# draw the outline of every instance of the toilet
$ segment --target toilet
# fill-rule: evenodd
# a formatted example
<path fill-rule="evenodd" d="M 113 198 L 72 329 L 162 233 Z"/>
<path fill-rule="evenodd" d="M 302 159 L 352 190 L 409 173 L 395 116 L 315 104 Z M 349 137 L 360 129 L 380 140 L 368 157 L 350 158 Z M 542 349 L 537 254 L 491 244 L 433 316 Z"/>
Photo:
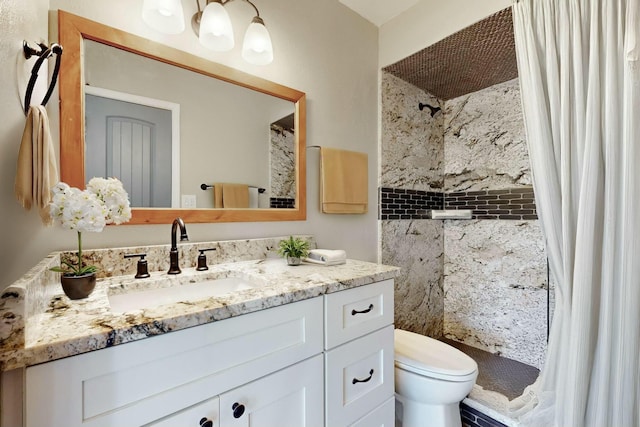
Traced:
<path fill-rule="evenodd" d="M 473 359 L 457 349 L 440 341 L 418 334 L 396 328 L 395 333 L 395 383 L 396 399 L 402 406 L 402 427 L 461 427 L 459 404 L 472 389 L 478 374 L 478 365 Z"/>

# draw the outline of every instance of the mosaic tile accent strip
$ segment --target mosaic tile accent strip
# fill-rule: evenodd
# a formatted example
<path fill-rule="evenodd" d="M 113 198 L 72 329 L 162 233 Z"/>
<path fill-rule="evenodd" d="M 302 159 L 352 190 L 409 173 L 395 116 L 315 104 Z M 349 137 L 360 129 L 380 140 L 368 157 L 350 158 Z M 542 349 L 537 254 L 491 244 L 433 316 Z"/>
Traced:
<path fill-rule="evenodd" d="M 449 100 L 514 78 L 518 75 L 511 8 L 508 7 L 406 58 L 384 68 L 384 70 L 442 99 Z"/>
<path fill-rule="evenodd" d="M 538 219 L 535 202 L 534 192 L 532 187 L 523 187 L 521 188 L 516 188 L 496 190 L 485 190 L 445 193 L 444 198 L 444 205 L 445 209 L 472 209 L 472 219 L 496 219 L 519 220 L 534 220 Z"/>
<path fill-rule="evenodd" d="M 379 219 L 384 220 L 425 219 L 430 219 L 430 210 L 437 209 L 442 209 L 444 202 L 444 198 L 443 193 L 439 192 L 397 188 L 381 187 L 379 190 Z"/>
<path fill-rule="evenodd" d="M 486 390 L 499 393 L 504 396 L 510 401 L 522 395 L 527 387 L 535 382 L 538 377 L 540 372 L 538 368 L 526 364 L 509 358 L 497 355 L 487 351 L 446 338 L 441 338 L 440 340 L 453 347 L 463 352 L 473 359 L 478 365 L 478 376 L 476 380 L 476 384 Z"/>
<path fill-rule="evenodd" d="M 450 209 L 455 210 L 472 209 L 472 219 L 538 220 L 533 187 L 524 187 L 507 189 L 467 191 L 447 193 L 386 187 L 380 187 L 379 192 L 379 220 L 430 219 L 430 211 L 436 209 Z"/>
<path fill-rule="evenodd" d="M 460 403 L 460 410 L 462 421 L 462 427 L 507 427 L 504 423 L 499 422 L 477 410 L 469 406 L 464 403 Z"/>
<path fill-rule="evenodd" d="M 291 209 L 295 208 L 295 198 L 283 198 L 274 197 L 270 198 L 270 208 L 283 209 Z"/>

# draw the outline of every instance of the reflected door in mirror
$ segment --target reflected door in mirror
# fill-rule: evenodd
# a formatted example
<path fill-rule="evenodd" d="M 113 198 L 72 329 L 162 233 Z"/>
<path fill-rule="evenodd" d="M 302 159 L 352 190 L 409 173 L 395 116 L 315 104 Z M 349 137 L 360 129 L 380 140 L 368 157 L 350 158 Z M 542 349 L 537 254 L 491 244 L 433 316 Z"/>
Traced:
<path fill-rule="evenodd" d="M 129 195 L 132 207 L 171 207 L 172 170 L 171 111 L 92 95 L 86 95 L 85 101 L 86 153 L 85 162 L 87 179 L 94 177 L 115 177 L 121 180 Z"/>

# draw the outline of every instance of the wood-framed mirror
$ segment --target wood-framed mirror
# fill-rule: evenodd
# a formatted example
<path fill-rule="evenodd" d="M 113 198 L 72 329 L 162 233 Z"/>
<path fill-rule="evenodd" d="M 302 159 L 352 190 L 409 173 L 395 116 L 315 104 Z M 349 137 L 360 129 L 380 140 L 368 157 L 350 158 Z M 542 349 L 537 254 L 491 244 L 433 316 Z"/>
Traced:
<path fill-rule="evenodd" d="M 219 183 L 240 182 L 238 178 L 215 174 L 221 167 L 194 167 L 198 157 L 211 159 L 224 156 L 226 151 L 240 143 L 226 141 L 224 146 L 215 148 L 215 154 L 200 155 L 175 169 L 206 171 L 206 177 L 187 177 L 177 181 L 181 183 L 197 180 L 205 185 L 196 187 L 192 182 L 188 188 L 173 189 L 168 207 L 141 207 L 132 203 L 132 218 L 129 224 L 169 224 L 177 217 L 195 223 L 232 222 L 288 221 L 306 219 L 306 98 L 304 93 L 185 52 L 63 11 L 58 11 L 59 41 L 64 50 L 59 76 L 60 112 L 60 180 L 74 187 L 83 188 L 90 177 L 86 177 L 87 163 L 86 118 L 85 114 L 86 94 L 102 96 L 101 89 L 87 91 L 86 62 L 89 56 L 85 50 L 88 45 L 106 47 L 126 55 L 135 55 L 136 59 L 153 61 L 154 67 L 173 67 L 183 73 L 189 73 L 196 78 L 240 88 L 250 96 L 262 94 L 275 100 L 275 104 L 285 102 L 290 103 L 292 113 L 280 120 L 275 120 L 259 139 L 260 150 L 239 149 L 247 157 L 256 150 L 263 157 L 270 152 L 262 144 L 274 144 L 273 129 L 290 122 L 292 151 L 289 155 L 292 169 L 287 173 L 293 177 L 288 184 L 291 197 L 278 207 L 277 199 L 281 199 L 271 187 L 277 179 L 271 177 L 282 173 L 269 166 L 267 183 L 244 182 L 251 188 L 266 190 L 271 202 L 256 208 L 221 208 L 209 207 L 193 209 L 178 207 L 177 203 L 185 203 L 184 195 L 203 197 L 204 192 L 208 191 L 206 198 L 213 200 L 213 189 L 209 186 Z M 205 142 L 181 135 L 183 150 L 185 144 L 204 144 L 216 138 L 221 132 L 211 128 Z M 229 166 L 230 170 L 255 169 L 250 162 L 256 159 L 246 157 L 242 164 Z M 266 163 L 278 163 L 279 160 L 262 159 Z M 190 125 L 181 124 L 174 127 L 190 129 Z M 184 118 L 186 108 L 182 108 L 179 114 Z M 117 92 L 105 87 L 106 93 Z M 172 156 L 175 164 L 175 147 Z M 230 104 L 234 99 L 225 99 Z M 163 99 L 163 95 L 152 97 Z M 267 108 L 256 108 L 262 112 Z"/>

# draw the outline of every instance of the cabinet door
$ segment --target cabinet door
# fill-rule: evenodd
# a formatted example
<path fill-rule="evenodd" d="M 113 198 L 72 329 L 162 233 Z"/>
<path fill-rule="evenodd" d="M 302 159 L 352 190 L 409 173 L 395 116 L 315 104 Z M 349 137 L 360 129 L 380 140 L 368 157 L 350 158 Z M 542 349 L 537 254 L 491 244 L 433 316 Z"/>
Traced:
<path fill-rule="evenodd" d="M 320 427 L 324 426 L 323 371 L 323 356 L 319 355 L 312 358 L 260 379 L 220 395 L 220 418 L 222 427 L 244 426 L 259 427 Z"/>
<path fill-rule="evenodd" d="M 219 398 L 215 397 L 206 401 L 151 423 L 142 427 L 220 427 L 219 418 Z"/>

